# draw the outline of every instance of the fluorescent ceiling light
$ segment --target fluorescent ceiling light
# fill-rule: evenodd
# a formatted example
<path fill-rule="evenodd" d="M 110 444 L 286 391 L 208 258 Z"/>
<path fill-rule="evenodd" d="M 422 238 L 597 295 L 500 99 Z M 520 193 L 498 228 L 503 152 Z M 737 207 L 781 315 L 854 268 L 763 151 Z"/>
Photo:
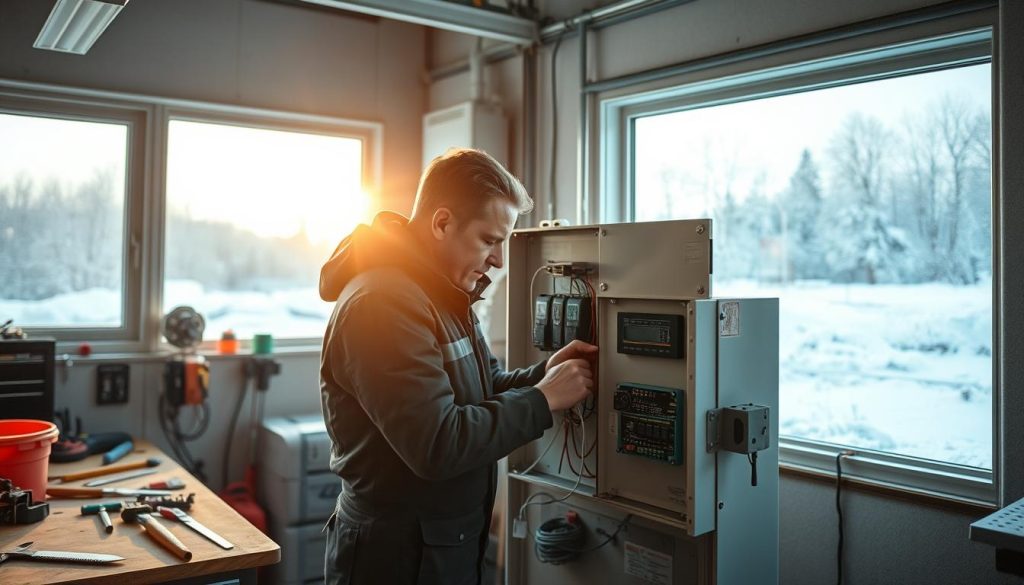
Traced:
<path fill-rule="evenodd" d="M 33 46 L 39 48 L 84 55 L 91 47 L 129 0 L 57 0 L 57 1 Z"/>

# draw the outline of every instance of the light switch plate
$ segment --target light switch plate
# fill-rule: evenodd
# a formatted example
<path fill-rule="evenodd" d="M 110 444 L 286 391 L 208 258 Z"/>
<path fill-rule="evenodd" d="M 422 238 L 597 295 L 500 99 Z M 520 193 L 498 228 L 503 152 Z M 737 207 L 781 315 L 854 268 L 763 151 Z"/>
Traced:
<path fill-rule="evenodd" d="M 129 401 L 129 384 L 130 366 L 126 364 L 106 364 L 97 366 L 96 385 L 96 400 L 98 405 L 123 404 Z"/>

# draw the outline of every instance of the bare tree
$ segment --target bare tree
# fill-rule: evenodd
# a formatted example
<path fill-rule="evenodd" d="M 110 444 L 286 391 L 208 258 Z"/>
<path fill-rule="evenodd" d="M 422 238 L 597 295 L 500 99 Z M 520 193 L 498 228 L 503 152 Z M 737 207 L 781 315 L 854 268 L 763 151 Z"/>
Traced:
<path fill-rule="evenodd" d="M 877 118 L 863 116 L 860 112 L 849 115 L 828 150 L 834 168 L 835 192 L 847 196 L 837 198 L 832 210 L 838 229 L 831 230 L 826 234 L 828 250 L 826 256 L 831 266 L 840 273 L 835 276 L 865 281 L 870 284 L 899 281 L 902 276 L 903 254 L 908 248 L 904 233 L 892 225 L 889 217 L 883 211 L 883 188 L 888 182 L 887 156 L 891 149 L 892 135 Z"/>

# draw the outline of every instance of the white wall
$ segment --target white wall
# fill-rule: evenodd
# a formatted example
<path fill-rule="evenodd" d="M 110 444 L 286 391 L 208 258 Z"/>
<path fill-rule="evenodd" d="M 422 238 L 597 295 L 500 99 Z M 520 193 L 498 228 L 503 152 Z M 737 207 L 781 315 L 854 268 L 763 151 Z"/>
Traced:
<path fill-rule="evenodd" d="M 383 123 L 383 175 L 380 206 L 409 213 L 420 171 L 421 125 L 427 94 L 420 74 L 425 66 L 425 29 L 418 26 L 321 9 L 253 0 L 139 0 L 129 3 L 85 57 L 31 48 L 54 2 L 38 0 L 6 0 L 0 4 L 0 78 L 375 121 Z M 95 363 L 78 359 L 64 381 L 62 368 L 58 367 L 56 403 L 82 418 L 86 431 L 120 430 L 148 438 L 168 451 L 157 418 L 157 398 L 162 387 L 162 363 L 132 362 L 128 405 L 95 406 Z M 213 418 L 207 434 L 190 445 L 194 454 L 205 460 L 213 488 L 221 486 L 221 455 L 231 414 L 242 385 L 242 361 L 236 358 L 215 358 L 211 364 L 210 404 Z M 279 355 L 283 373 L 274 379 L 267 400 L 266 416 L 320 412 L 317 350 L 300 355 Z M 231 473 L 238 479 L 244 463 L 238 441 Z M 237 440 L 243 440 L 249 407 L 242 414 Z"/>
<path fill-rule="evenodd" d="M 940 3 L 926 0 L 874 0 L 853 2 L 808 0 L 722 0 L 693 2 L 657 14 L 595 32 L 590 38 L 591 80 L 608 78 L 710 56 Z M 986 513 L 969 508 L 940 508 L 921 502 L 848 489 L 844 496 L 846 527 L 845 579 L 849 583 L 982 583 L 991 584 L 1020 582 L 995 571 L 993 548 L 968 541 L 968 525 Z M 1018 106 L 1024 98 L 1024 3 L 1002 2 L 999 26 L 1002 116 L 1004 215 L 1004 289 L 1009 300 L 1001 310 L 1005 332 L 1021 329 L 1021 307 L 1013 299 L 1024 284 L 1020 222 L 1024 214 L 1024 171 L 1017 163 L 1024 148 L 1024 115 Z M 817 585 L 835 581 L 836 520 L 833 485 L 784 474 L 780 485 L 780 583 Z M 557 60 L 558 132 L 556 216 L 574 217 L 576 207 L 577 131 L 579 116 L 578 39 L 570 36 L 563 41 Z M 1003 359 L 1004 463 L 1000 468 L 1007 502 L 1024 496 L 1024 469 L 1020 455 L 1024 439 L 1021 359 L 1024 349 L 1018 335 L 1005 334 Z M 537 166 L 537 182 L 530 186 L 541 208 L 545 205 L 551 124 L 549 72 L 551 45 L 540 51 L 538 67 L 538 144 L 531 154 Z M 431 108 L 443 107 L 467 98 L 466 74 L 440 79 L 429 88 Z M 434 67 L 459 61 L 459 50 L 469 45 L 457 35 L 430 31 Z M 541 2 L 542 12 L 564 18 L 606 2 L 569 1 Z M 508 76 L 507 71 L 522 71 L 516 58 L 489 66 L 492 76 Z M 629 90 L 645 90 L 699 78 L 693 74 L 685 80 L 674 79 Z M 993 12 L 977 17 L 978 22 L 996 19 Z"/>

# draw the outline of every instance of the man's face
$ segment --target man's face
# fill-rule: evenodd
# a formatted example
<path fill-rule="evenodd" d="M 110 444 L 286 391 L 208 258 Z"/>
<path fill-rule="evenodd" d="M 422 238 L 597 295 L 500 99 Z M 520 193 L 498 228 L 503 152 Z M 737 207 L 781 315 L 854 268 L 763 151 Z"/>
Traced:
<path fill-rule="evenodd" d="M 442 208 L 434 212 L 433 232 L 437 245 L 437 256 L 441 271 L 457 286 L 468 293 L 473 292 L 479 279 L 492 267 L 502 268 L 504 260 L 505 244 L 513 228 L 518 215 L 518 208 L 510 201 L 493 198 L 477 218 L 456 218 L 449 210 Z"/>

